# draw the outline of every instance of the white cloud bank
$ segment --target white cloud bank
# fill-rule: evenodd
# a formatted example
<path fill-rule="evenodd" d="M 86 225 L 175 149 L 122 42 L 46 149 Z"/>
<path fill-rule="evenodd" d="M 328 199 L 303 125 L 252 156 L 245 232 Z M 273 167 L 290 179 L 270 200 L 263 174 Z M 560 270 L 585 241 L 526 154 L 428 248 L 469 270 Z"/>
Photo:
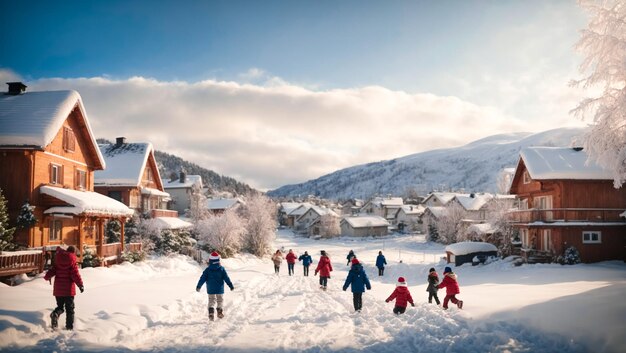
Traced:
<path fill-rule="evenodd" d="M 123 135 L 131 141 L 150 141 L 157 149 L 177 155 L 224 175 L 230 176 L 263 190 L 275 188 L 286 184 L 302 182 L 348 166 L 393 158 L 426 150 L 456 146 L 493 134 L 520 131 L 539 131 L 560 126 L 563 120 L 544 119 L 541 123 L 530 123 L 502 113 L 503 109 L 476 105 L 456 98 L 394 91 L 378 86 L 320 91 L 288 83 L 276 78 L 268 78 L 264 83 L 248 84 L 211 80 L 193 83 L 181 82 L 165 82 L 139 77 L 120 80 L 101 77 L 88 78 L 48 78 L 27 82 L 29 91 L 42 90 L 75 89 L 82 95 L 96 137 L 112 139 Z M 20 78 L 7 70 L 0 70 L 0 83 Z M 252 77 L 262 76 L 262 71 L 254 71 Z M 564 116 L 571 106 L 568 102 L 564 107 Z"/>

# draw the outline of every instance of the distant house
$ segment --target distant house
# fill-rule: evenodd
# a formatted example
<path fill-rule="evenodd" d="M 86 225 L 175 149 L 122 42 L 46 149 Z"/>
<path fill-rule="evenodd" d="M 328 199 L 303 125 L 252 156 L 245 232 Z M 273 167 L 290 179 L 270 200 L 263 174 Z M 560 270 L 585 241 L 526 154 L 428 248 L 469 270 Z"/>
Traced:
<path fill-rule="evenodd" d="M 284 226 L 293 227 L 295 219 L 292 217 L 288 217 L 288 214 L 297 208 L 300 207 L 301 203 L 295 202 L 281 202 L 278 207 L 278 220 L 280 224 Z"/>
<path fill-rule="evenodd" d="M 37 224 L 32 228 L 18 230 L 15 235 L 16 242 L 28 247 L 54 248 L 61 245 L 75 245 L 79 251 L 77 255 L 81 257 L 83 246 L 97 246 L 98 256 L 107 256 L 121 253 L 124 240 L 124 227 L 121 231 L 121 242 L 104 248 L 104 223 L 111 219 L 117 219 L 123 224 L 126 218 L 132 216 L 134 212 L 121 202 L 94 192 L 94 171 L 104 169 L 106 164 L 94 137 L 81 97 L 76 91 L 48 91 L 24 93 L 26 86 L 20 83 L 9 83 L 9 94 L 0 94 L 0 186 L 8 202 L 9 217 L 12 227 L 22 206 L 26 200 L 33 206 Z"/>
<path fill-rule="evenodd" d="M 124 137 L 118 137 L 115 144 L 99 144 L 100 152 L 104 157 L 107 165 L 106 169 L 95 173 L 94 190 L 99 193 L 120 201 L 137 212 L 148 215 L 152 217 L 163 216 L 178 217 L 177 211 L 167 211 L 167 202 L 171 199 L 169 194 L 165 192 L 154 155 L 152 143 L 127 143 Z"/>
<path fill-rule="evenodd" d="M 398 210 L 403 206 L 403 202 L 402 198 L 398 197 L 376 197 L 367 201 L 363 206 L 361 210 L 361 214 L 377 216 L 384 218 L 392 225 L 395 221 L 395 216 Z"/>
<path fill-rule="evenodd" d="M 489 203 L 494 197 L 494 195 L 489 193 L 473 193 L 469 194 L 460 194 L 456 195 L 448 202 L 448 206 L 455 203 L 461 206 L 466 211 L 467 219 L 472 223 L 480 223 L 486 220 L 488 213 L 488 207 Z"/>
<path fill-rule="evenodd" d="M 395 218 L 395 222 L 399 231 L 413 231 L 424 232 L 423 223 L 421 218 L 425 211 L 425 208 L 421 205 L 403 205 L 396 213 Z"/>
<path fill-rule="evenodd" d="M 342 235 L 347 236 L 355 236 L 359 237 L 366 236 L 379 236 L 388 234 L 389 221 L 379 216 L 352 216 L 350 217 L 345 217 L 341 220 L 340 225 Z"/>
<path fill-rule="evenodd" d="M 448 192 L 433 192 L 426 197 L 422 203 L 425 207 L 437 207 L 446 206 L 455 196 L 460 195 L 464 195 L 469 196 L 469 194 L 465 194 Z"/>
<path fill-rule="evenodd" d="M 310 209 L 313 205 L 308 203 L 301 203 L 296 207 L 291 209 L 291 210 L 287 215 L 287 223 L 291 228 L 295 228 L 297 227 L 296 220 Z"/>
<path fill-rule="evenodd" d="M 340 207 L 341 207 L 341 214 L 346 215 L 355 215 L 359 213 L 364 204 L 363 200 L 357 199 L 346 200 Z"/>
<path fill-rule="evenodd" d="M 166 192 L 170 195 L 171 200 L 168 206 L 169 209 L 176 210 L 180 215 L 184 215 L 191 205 L 191 198 L 194 185 L 196 185 L 199 190 L 203 190 L 203 183 L 200 175 L 188 175 L 182 171 L 179 174 L 179 178 L 172 180 L 163 179 L 162 182 L 165 193 Z"/>
<path fill-rule="evenodd" d="M 496 233 L 496 232 L 492 224 L 488 223 L 481 223 L 469 225 L 465 232 L 466 238 L 475 241 L 481 241 L 486 242 L 492 235 Z"/>
<path fill-rule="evenodd" d="M 575 246 L 580 253 L 581 259 L 585 263 L 616 259 L 625 259 L 626 233 L 626 220 L 620 216 L 626 208 L 626 188 L 614 189 L 611 173 L 592 163 L 587 163 L 588 155 L 580 148 L 530 147 L 522 150 L 511 186 L 511 194 L 515 194 L 520 200 L 520 210 L 509 213 L 511 223 L 519 230 L 524 254 L 542 253 L 551 257 L 562 255 L 569 246 Z"/>
<path fill-rule="evenodd" d="M 493 244 L 481 242 L 460 242 L 448 245 L 447 245 L 445 249 L 447 256 L 447 262 L 456 264 L 454 266 L 459 266 L 465 263 L 480 262 L 484 262 L 489 256 L 496 257 L 497 255 L 497 248 Z"/>
<path fill-rule="evenodd" d="M 235 210 L 245 204 L 241 199 L 237 198 L 224 198 L 222 199 L 211 199 L 207 200 L 207 209 L 215 215 L 222 214 L 228 210 Z"/>
<path fill-rule="evenodd" d="M 295 230 L 301 232 L 310 233 L 313 222 L 320 219 L 323 215 L 329 215 L 338 218 L 340 217 L 335 212 L 330 209 L 324 207 L 316 206 L 312 205 L 300 216 L 296 219 L 295 224 Z M 318 235 L 320 231 L 312 232 L 311 236 L 312 235 Z"/>

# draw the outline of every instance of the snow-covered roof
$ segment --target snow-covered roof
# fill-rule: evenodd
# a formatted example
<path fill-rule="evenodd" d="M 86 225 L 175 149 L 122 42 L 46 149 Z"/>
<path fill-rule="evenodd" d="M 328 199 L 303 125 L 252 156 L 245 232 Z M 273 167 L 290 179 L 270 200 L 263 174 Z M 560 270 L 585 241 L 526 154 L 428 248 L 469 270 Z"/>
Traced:
<path fill-rule="evenodd" d="M 100 164 L 104 167 L 105 161 L 97 146 L 96 140 L 91 128 L 79 93 L 73 90 L 65 90 L 61 91 L 51 91 L 31 92 L 15 95 L 0 94 L 0 135 L 0 146 L 24 146 L 44 148 L 51 143 L 74 108 L 78 106 L 84 118 L 84 122 Z"/>
<path fill-rule="evenodd" d="M 146 187 L 142 187 L 141 190 L 141 194 L 146 195 L 151 195 L 167 198 L 171 197 L 170 196 L 170 194 L 166 192 L 161 191 L 157 189 Z"/>
<path fill-rule="evenodd" d="M 121 186 L 136 186 L 140 185 L 144 171 L 153 148 L 152 143 L 123 143 L 121 144 L 102 144 L 98 146 L 102 155 L 104 156 L 107 166 L 105 170 L 95 172 L 94 177 L 94 185 Z M 154 178 L 161 178 L 157 174 Z"/>
<path fill-rule="evenodd" d="M 310 210 L 314 210 L 315 212 L 321 216 L 328 214 L 337 217 L 339 217 L 340 216 L 331 209 L 324 207 L 317 206 L 313 205 L 315 206 L 311 206 Z"/>
<path fill-rule="evenodd" d="M 424 203 L 428 203 L 428 200 L 432 198 L 440 200 L 438 201 L 444 205 L 445 205 L 452 200 L 455 196 L 460 195 L 468 195 L 469 197 L 469 194 L 464 194 L 449 192 L 432 192 L 434 193 L 429 194 L 424 201 Z"/>
<path fill-rule="evenodd" d="M 163 185 L 164 189 L 183 188 L 191 188 L 195 183 L 199 183 L 202 188 L 202 179 L 200 175 L 186 175 L 185 182 L 181 183 L 179 178 L 172 181 L 165 179 L 162 180 Z"/>
<path fill-rule="evenodd" d="M 403 205 L 401 208 L 404 213 L 408 215 L 415 215 L 422 214 L 425 210 L 424 206 L 422 205 Z"/>
<path fill-rule="evenodd" d="M 229 199 L 211 199 L 207 200 L 207 208 L 211 210 L 223 210 L 231 208 L 238 204 L 243 204 L 242 200 L 241 200 L 237 198 L 233 198 Z"/>
<path fill-rule="evenodd" d="M 389 222 L 383 218 L 378 216 L 358 216 L 354 217 L 346 217 L 342 220 L 346 222 L 352 227 L 355 228 L 363 228 L 376 227 L 389 226 Z"/>
<path fill-rule="evenodd" d="M 279 204 L 285 214 L 288 214 L 299 207 L 301 204 L 302 203 L 294 202 L 283 202 Z"/>
<path fill-rule="evenodd" d="M 473 224 L 468 227 L 466 231 L 466 233 L 487 234 L 493 234 L 495 230 L 491 224 L 489 223 L 483 223 L 479 224 Z"/>
<path fill-rule="evenodd" d="M 451 244 L 445 247 L 445 252 L 450 252 L 455 255 L 464 255 L 477 252 L 482 252 L 497 251 L 497 247 L 492 244 L 483 242 L 458 242 L 460 243 Z"/>
<path fill-rule="evenodd" d="M 375 197 L 368 202 L 378 207 L 402 206 L 403 204 L 403 199 L 399 197 Z"/>
<path fill-rule="evenodd" d="M 572 148 L 552 147 L 529 147 L 521 150 L 520 156 L 529 173 L 531 179 L 540 180 L 566 179 L 569 180 L 613 180 L 611 172 L 603 168 L 592 162 L 587 164 L 588 154 L 583 150 L 576 150 Z"/>
<path fill-rule="evenodd" d="M 313 205 L 308 203 L 302 203 L 302 204 L 287 214 L 290 216 L 300 216 L 307 212 Z"/>
<path fill-rule="evenodd" d="M 426 207 L 425 213 L 427 210 L 432 213 L 434 217 L 438 218 L 444 215 L 447 209 L 445 206 L 429 206 L 431 207 Z"/>
<path fill-rule="evenodd" d="M 455 198 L 463 207 L 466 211 L 475 211 L 479 210 L 494 197 L 492 194 L 486 193 L 481 193 L 479 194 L 471 194 L 467 195 L 463 194 L 456 195 Z"/>
<path fill-rule="evenodd" d="M 156 217 L 146 221 L 153 224 L 152 225 L 161 229 L 184 229 L 193 227 L 193 224 L 176 217 Z"/>
<path fill-rule="evenodd" d="M 52 207 L 43 212 L 47 214 L 59 213 L 79 215 L 80 214 L 89 214 L 119 216 L 131 216 L 135 212 L 122 203 L 116 200 L 95 192 L 74 190 L 48 186 L 45 185 L 40 187 L 40 192 L 72 205 L 70 206 L 62 206 Z"/>

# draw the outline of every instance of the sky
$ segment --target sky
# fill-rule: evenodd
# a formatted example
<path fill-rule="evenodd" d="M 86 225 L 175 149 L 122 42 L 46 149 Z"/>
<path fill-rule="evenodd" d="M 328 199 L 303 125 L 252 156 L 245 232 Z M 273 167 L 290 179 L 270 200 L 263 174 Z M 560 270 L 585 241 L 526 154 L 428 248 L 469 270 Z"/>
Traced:
<path fill-rule="evenodd" d="M 588 19 L 574 1 L 183 1 L 0 1 L 0 82 L 19 80 L 28 84 L 28 91 L 74 89 L 81 93 L 95 136 L 111 140 L 122 135 L 132 142 L 152 142 L 156 149 L 175 154 L 224 175 L 231 176 L 263 191 L 287 184 L 303 182 L 349 166 L 393 158 L 438 148 L 456 147 L 493 134 L 525 131 L 536 132 L 567 126 L 583 126 L 587 123 L 569 114 L 586 93 L 567 84 L 582 75 L 577 69 L 583 57 L 573 48 Z"/>

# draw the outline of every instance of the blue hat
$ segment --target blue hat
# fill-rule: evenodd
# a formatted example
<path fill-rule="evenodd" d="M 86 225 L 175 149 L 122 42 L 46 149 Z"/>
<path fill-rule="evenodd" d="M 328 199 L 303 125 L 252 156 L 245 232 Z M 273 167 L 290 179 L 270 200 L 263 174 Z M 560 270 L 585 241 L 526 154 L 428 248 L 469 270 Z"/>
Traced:
<path fill-rule="evenodd" d="M 451 268 L 449 267 L 445 267 L 444 272 L 444 274 L 451 272 L 452 272 Z"/>

